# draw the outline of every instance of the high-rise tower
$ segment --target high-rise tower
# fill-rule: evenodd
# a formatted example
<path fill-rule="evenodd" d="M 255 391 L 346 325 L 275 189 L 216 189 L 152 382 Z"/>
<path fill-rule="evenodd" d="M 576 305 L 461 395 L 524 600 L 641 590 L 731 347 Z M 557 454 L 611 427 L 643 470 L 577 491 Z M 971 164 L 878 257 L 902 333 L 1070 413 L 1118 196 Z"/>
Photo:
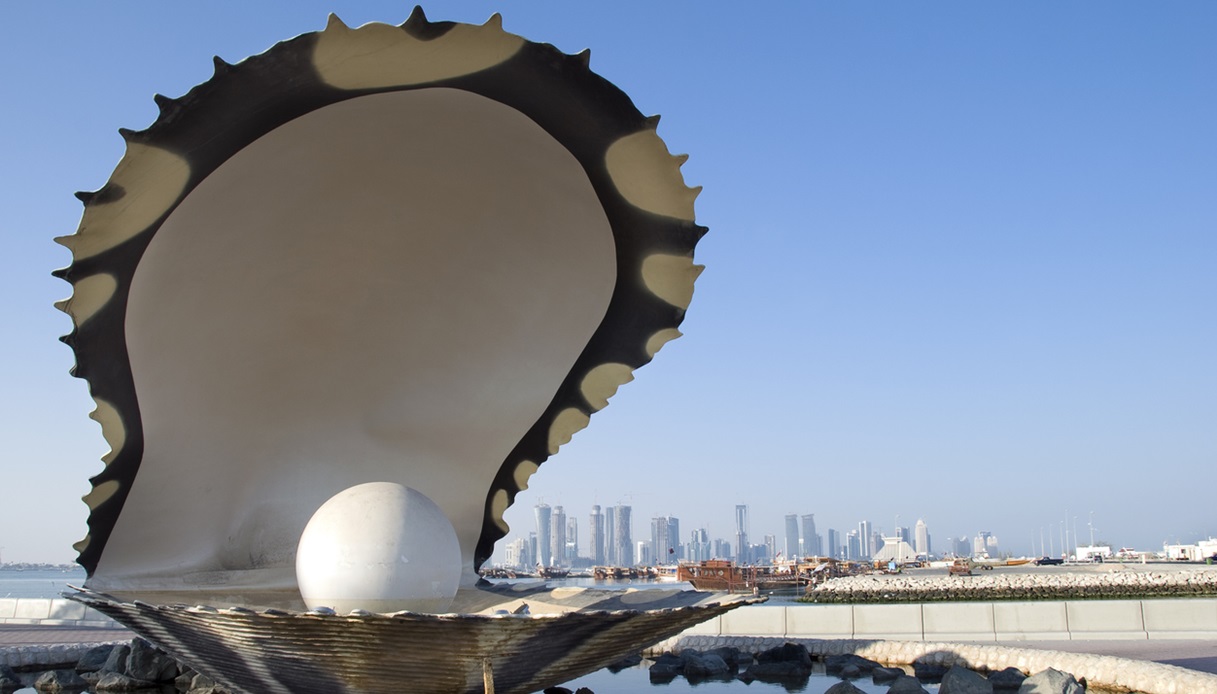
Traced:
<path fill-rule="evenodd" d="M 603 565 L 605 561 L 605 517 L 601 512 L 600 505 L 593 505 L 589 521 L 589 541 L 590 545 L 589 554 L 593 565 Z"/>
<path fill-rule="evenodd" d="M 738 563 L 745 564 L 750 562 L 748 536 L 748 509 L 747 505 L 736 505 L 735 510 L 736 534 L 736 559 Z"/>
<path fill-rule="evenodd" d="M 784 555 L 786 560 L 794 560 L 798 558 L 800 554 L 800 541 L 798 517 L 796 514 L 787 514 L 785 517 L 785 532 Z"/>
<path fill-rule="evenodd" d="M 622 566 L 631 566 L 635 564 L 631 527 L 631 507 L 626 505 L 618 505 L 615 510 L 614 527 L 616 554 L 616 564 Z"/>
<path fill-rule="evenodd" d="M 675 563 L 677 550 L 679 543 L 679 523 L 678 519 L 669 516 L 652 518 L 651 542 L 650 547 L 652 561 L 657 565 Z"/>
<path fill-rule="evenodd" d="M 562 506 L 555 506 L 552 511 L 551 522 L 550 551 L 552 565 L 565 565 L 566 547 L 566 516 Z"/>
<path fill-rule="evenodd" d="M 831 554 L 831 550 L 827 551 L 821 547 L 815 524 L 814 514 L 807 514 L 802 516 L 802 546 L 801 551 L 803 555 L 808 555 L 821 556 Z"/>
<path fill-rule="evenodd" d="M 917 555 L 929 555 L 929 538 L 928 529 L 923 519 L 918 519 L 914 528 L 914 548 Z"/>
<path fill-rule="evenodd" d="M 605 561 L 608 566 L 622 566 L 617 550 L 616 535 L 616 507 L 610 506 L 604 510 L 605 516 L 604 520 L 605 528 Z"/>
<path fill-rule="evenodd" d="M 551 549 L 551 522 L 552 510 L 548 505 L 542 502 L 537 504 L 534 509 L 537 529 L 537 552 L 534 558 L 539 565 L 546 566 L 551 565 L 552 558 Z"/>
<path fill-rule="evenodd" d="M 578 530 L 577 517 L 571 516 L 566 517 L 566 525 L 564 555 L 566 565 L 573 567 L 578 557 Z"/>

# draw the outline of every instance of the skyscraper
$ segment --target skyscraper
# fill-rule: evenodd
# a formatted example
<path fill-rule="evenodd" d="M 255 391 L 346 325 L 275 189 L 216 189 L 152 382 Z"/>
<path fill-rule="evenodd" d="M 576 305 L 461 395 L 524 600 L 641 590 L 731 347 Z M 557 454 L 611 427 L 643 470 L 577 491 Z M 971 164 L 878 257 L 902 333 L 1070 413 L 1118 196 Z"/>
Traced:
<path fill-rule="evenodd" d="M 505 558 L 504 562 L 507 566 L 516 567 L 521 567 L 526 566 L 527 542 L 524 538 L 518 537 L 505 546 L 504 556 Z"/>
<path fill-rule="evenodd" d="M 916 554 L 929 556 L 929 538 L 928 529 L 923 519 L 918 519 L 916 523 L 914 532 L 915 538 L 914 547 Z"/>
<path fill-rule="evenodd" d="M 713 547 L 712 552 L 712 558 L 721 559 L 729 559 L 732 555 L 732 549 L 729 542 L 720 538 L 715 538 L 712 543 Z"/>
<path fill-rule="evenodd" d="M 605 561 L 610 566 L 622 566 L 618 554 L 616 540 L 616 508 L 612 506 L 605 508 Z"/>
<path fill-rule="evenodd" d="M 958 557 L 967 557 L 971 555 L 971 547 L 969 539 L 967 536 L 961 536 L 953 542 L 953 553 Z"/>
<path fill-rule="evenodd" d="M 634 550 L 631 529 L 631 507 L 626 505 L 618 505 L 615 510 L 614 527 L 616 554 L 616 564 L 622 566 L 634 566 Z"/>
<path fill-rule="evenodd" d="M 566 528 L 564 557 L 568 566 L 573 566 L 578 556 L 578 540 L 577 517 L 573 516 L 569 516 L 566 520 Z"/>
<path fill-rule="evenodd" d="M 839 559 L 845 559 L 841 550 L 841 542 L 839 534 L 837 530 L 830 528 L 826 531 L 827 547 L 824 553 L 827 556 Z"/>
<path fill-rule="evenodd" d="M 991 556 L 996 557 L 998 553 L 997 540 L 990 531 L 980 531 L 973 539 L 973 554 L 978 555 L 987 553 Z"/>
<path fill-rule="evenodd" d="M 679 545 L 679 523 L 678 519 L 669 516 L 652 518 L 650 551 L 651 559 L 656 565 L 675 563 L 676 559 L 676 551 Z"/>
<path fill-rule="evenodd" d="M 736 539 L 735 545 L 736 553 L 736 561 L 741 564 L 745 564 L 751 561 L 748 551 L 748 509 L 747 505 L 735 505 Z"/>
<path fill-rule="evenodd" d="M 566 535 L 566 516 L 562 506 L 556 506 L 552 508 L 551 524 L 550 549 L 551 561 L 553 565 L 566 565 L 565 559 Z"/>
<path fill-rule="evenodd" d="M 870 559 L 874 551 L 874 546 L 872 543 L 872 531 L 871 522 L 864 520 L 859 522 L 858 528 L 859 544 L 859 553 L 856 559 Z"/>
<path fill-rule="evenodd" d="M 605 561 L 605 517 L 601 512 L 600 505 L 593 505 L 589 521 L 589 539 L 590 547 L 589 554 L 593 565 L 603 565 Z"/>
<path fill-rule="evenodd" d="M 537 552 L 534 557 L 538 564 L 545 566 L 551 565 L 552 556 L 551 551 L 551 520 L 552 510 L 548 505 L 542 502 L 537 504 L 534 509 L 537 527 Z"/>
<path fill-rule="evenodd" d="M 785 517 L 785 533 L 784 558 L 788 560 L 793 560 L 798 558 L 800 554 L 800 542 L 798 516 L 795 514 L 787 514 Z"/>
<path fill-rule="evenodd" d="M 668 516 L 668 536 L 671 542 L 665 559 L 659 561 L 659 563 L 676 564 L 679 560 L 681 547 L 679 539 L 680 537 L 679 518 Z"/>
<path fill-rule="evenodd" d="M 857 560 L 861 558 L 861 543 L 859 539 L 859 534 L 857 529 L 852 529 L 847 533 L 845 545 L 845 560 Z"/>
<path fill-rule="evenodd" d="M 687 545 L 686 558 L 690 561 L 696 562 L 705 561 L 711 559 L 713 548 L 710 543 L 708 533 L 706 529 L 703 528 L 692 531 L 689 542 Z"/>
<path fill-rule="evenodd" d="M 802 541 L 801 552 L 804 555 L 822 556 L 828 553 L 820 546 L 819 537 L 816 530 L 814 514 L 807 514 L 802 516 L 802 532 L 801 537 Z"/>

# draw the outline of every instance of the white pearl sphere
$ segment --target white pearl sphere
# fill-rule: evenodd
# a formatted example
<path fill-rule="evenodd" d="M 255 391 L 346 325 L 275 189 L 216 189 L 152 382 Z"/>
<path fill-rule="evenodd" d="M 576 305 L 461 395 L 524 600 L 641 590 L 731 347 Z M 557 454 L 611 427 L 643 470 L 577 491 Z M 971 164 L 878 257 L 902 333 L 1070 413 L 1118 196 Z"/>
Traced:
<path fill-rule="evenodd" d="M 330 607 L 341 615 L 357 609 L 383 613 L 402 611 L 440 613 L 448 610 L 458 588 L 462 566 L 459 542 L 451 522 L 431 499 L 414 489 L 396 483 L 378 482 L 354 485 L 330 498 L 312 516 L 301 535 L 296 558 L 297 581 L 305 603 L 309 608 Z"/>

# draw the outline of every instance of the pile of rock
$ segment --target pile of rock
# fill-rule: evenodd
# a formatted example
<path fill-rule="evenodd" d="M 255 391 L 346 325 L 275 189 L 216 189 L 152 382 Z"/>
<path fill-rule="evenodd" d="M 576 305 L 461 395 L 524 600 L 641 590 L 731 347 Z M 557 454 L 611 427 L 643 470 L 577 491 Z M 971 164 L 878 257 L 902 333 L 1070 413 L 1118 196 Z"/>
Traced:
<path fill-rule="evenodd" d="M 758 653 L 791 643 L 807 648 L 812 661 L 837 662 L 856 665 L 865 674 L 868 663 L 878 663 L 912 670 L 914 675 L 927 680 L 942 676 L 956 667 L 988 674 L 988 681 L 998 686 L 994 678 L 1013 677 L 1015 670 L 1022 675 L 1037 674 L 1051 669 L 1070 674 L 1080 681 L 1086 679 L 1091 687 L 1114 692 L 1142 692 L 1148 694 L 1217 694 L 1217 675 L 1160 663 L 1115 657 L 1037 649 L 1008 647 L 989 643 L 959 643 L 858 639 L 791 639 L 771 637 L 741 636 L 681 635 L 664 642 L 650 651 L 656 654 L 669 652 L 683 656 L 686 651 L 706 652 L 729 647 L 741 651 L 741 662 L 747 661 L 749 653 Z"/>
<path fill-rule="evenodd" d="M 885 666 L 879 662 L 851 653 L 814 656 L 804 645 L 788 642 L 753 654 L 734 647 L 720 647 L 708 650 L 682 649 L 677 653 L 666 652 L 654 659 L 649 671 L 652 683 L 661 684 L 682 676 L 695 685 L 703 681 L 738 679 L 748 683 L 758 681 L 798 686 L 805 683 L 816 668 L 816 660 L 822 661 L 824 672 L 842 680 L 828 689 L 826 694 L 851 694 L 864 692 L 851 682 L 868 677 L 876 686 L 888 685 L 887 694 L 926 694 L 925 683 L 940 683 L 939 692 L 943 694 L 992 694 L 996 692 L 1021 692 L 1025 694 L 1081 694 L 1085 689 L 1085 681 L 1080 682 L 1071 674 L 1048 668 L 1029 676 L 1017 668 L 1011 667 L 985 674 L 957 665 L 947 667 L 927 661 L 913 663 L 911 675 L 906 668 Z"/>
<path fill-rule="evenodd" d="M 985 600 L 1133 599 L 1158 597 L 1217 596 L 1217 571 L 1187 571 L 1153 572 L 1126 571 L 1128 572 L 1035 574 L 1031 573 L 928 577 L 852 576 L 830 580 L 811 591 L 804 600 L 819 603 L 874 603 Z"/>
<path fill-rule="evenodd" d="M 41 671 L 33 682 L 33 687 L 40 692 L 80 691 L 86 687 L 98 692 L 127 692 L 172 684 L 177 690 L 191 694 L 227 694 L 226 690 L 219 687 L 209 677 L 199 674 L 138 637 L 129 643 L 100 645 L 87 650 L 74 667 Z M 6 665 L 0 668 L 0 691 L 7 691 L 24 686 L 19 675 Z"/>

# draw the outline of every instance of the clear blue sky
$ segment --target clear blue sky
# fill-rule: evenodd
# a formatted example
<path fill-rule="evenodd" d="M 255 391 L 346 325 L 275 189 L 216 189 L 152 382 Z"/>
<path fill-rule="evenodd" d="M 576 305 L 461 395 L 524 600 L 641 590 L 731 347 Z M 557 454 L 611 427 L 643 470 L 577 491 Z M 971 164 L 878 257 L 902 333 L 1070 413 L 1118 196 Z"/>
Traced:
<path fill-rule="evenodd" d="M 480 23 L 500 10 L 506 30 L 574 52 L 591 47 L 593 69 L 626 91 L 643 112 L 663 114 L 659 131 L 673 152 L 687 152 L 686 181 L 703 187 L 697 219 L 711 229 L 696 255 L 706 265 L 680 339 L 672 343 L 539 473 L 508 515 L 514 534 L 528 531 L 538 497 L 586 520 L 590 504 L 632 503 L 639 537 L 656 514 L 680 516 L 683 532 L 705 525 L 714 537 L 731 534 L 734 504 L 751 505 L 753 535 L 781 534 L 784 513 L 815 513 L 820 529 L 926 521 L 936 541 L 989 529 L 1011 550 L 1027 553 L 1040 532 L 1076 515 L 1084 538 L 1090 511 L 1100 538 L 1147 549 L 1217 533 L 1217 28 L 1217 5 L 1207 2 L 878 3 L 466 2 L 428 5 L 430 18 Z M 6 39 L 0 45 L 2 169 L 0 216 L 2 306 L 0 540 L 4 560 L 69 561 L 86 528 L 83 496 L 105 450 L 84 383 L 67 376 L 73 355 L 55 339 L 71 326 L 50 304 L 70 291 L 48 273 L 70 259 L 50 238 L 74 232 L 82 209 L 71 193 L 102 185 L 124 150 L 117 128 L 143 129 L 155 118 L 154 92 L 176 96 L 210 77 L 213 53 L 234 62 L 300 33 L 320 29 L 332 9 L 350 24 L 404 21 L 412 5 L 394 2 L 132 3 L 24 3 L 5 7 Z"/>

